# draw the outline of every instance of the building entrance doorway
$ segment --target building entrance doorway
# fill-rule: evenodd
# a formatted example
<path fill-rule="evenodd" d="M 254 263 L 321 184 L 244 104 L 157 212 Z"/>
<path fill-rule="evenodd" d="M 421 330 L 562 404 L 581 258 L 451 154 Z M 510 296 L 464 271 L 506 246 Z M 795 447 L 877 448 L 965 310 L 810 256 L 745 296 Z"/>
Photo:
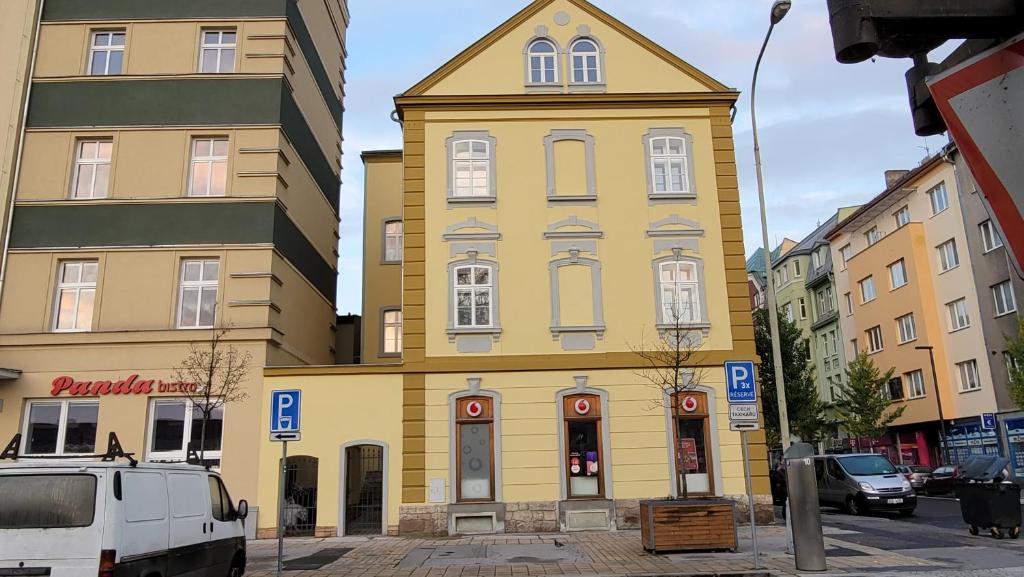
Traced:
<path fill-rule="evenodd" d="M 383 447 L 376 445 L 358 445 L 345 448 L 346 469 L 345 488 L 345 535 L 380 535 L 383 531 L 383 498 L 384 494 L 383 455 Z"/>
<path fill-rule="evenodd" d="M 286 537 L 306 537 L 315 535 L 317 516 L 318 470 L 318 459 L 310 456 L 289 456 L 287 462 L 285 481 L 284 532 Z"/>

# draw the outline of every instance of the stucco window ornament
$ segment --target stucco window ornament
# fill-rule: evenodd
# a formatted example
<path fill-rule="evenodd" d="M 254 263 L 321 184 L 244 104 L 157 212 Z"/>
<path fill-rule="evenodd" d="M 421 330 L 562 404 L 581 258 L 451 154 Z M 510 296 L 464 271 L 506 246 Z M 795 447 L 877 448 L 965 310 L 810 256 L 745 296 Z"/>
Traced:
<path fill-rule="evenodd" d="M 527 49 L 528 79 L 528 84 L 559 84 L 558 63 L 559 57 L 558 50 L 553 41 L 545 38 L 532 41 Z"/>
<path fill-rule="evenodd" d="M 710 326 L 704 309 L 706 301 L 703 262 L 695 258 L 682 256 L 680 251 L 672 256 L 656 260 L 653 264 L 655 279 L 655 301 L 657 305 L 657 328 L 662 335 L 681 329 L 692 331 L 699 331 L 705 337 L 709 334 Z"/>
<path fill-rule="evenodd" d="M 642 138 L 647 168 L 648 194 L 651 199 L 692 200 L 697 198 L 697 193 L 693 162 L 693 137 L 683 129 L 653 129 Z"/>
<path fill-rule="evenodd" d="M 484 203 L 494 203 L 496 196 L 496 139 L 486 131 L 458 131 L 446 140 L 446 146 L 448 161 L 448 180 L 447 195 L 449 204 Z"/>
<path fill-rule="evenodd" d="M 496 341 L 501 332 L 498 310 L 498 268 L 496 262 L 480 260 L 476 253 L 470 253 L 466 259 L 449 264 L 450 294 L 448 333 L 450 341 L 454 342 L 459 335 L 491 335 Z"/>

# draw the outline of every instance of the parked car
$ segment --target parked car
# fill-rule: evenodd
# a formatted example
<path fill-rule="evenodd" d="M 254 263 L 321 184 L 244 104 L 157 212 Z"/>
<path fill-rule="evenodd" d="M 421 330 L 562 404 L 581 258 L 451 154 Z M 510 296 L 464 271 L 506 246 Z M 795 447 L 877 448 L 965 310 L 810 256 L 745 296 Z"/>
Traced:
<path fill-rule="evenodd" d="M 928 467 L 920 465 L 896 465 L 897 470 L 901 472 L 907 479 L 915 490 L 922 490 L 926 481 L 931 475 L 932 469 Z"/>
<path fill-rule="evenodd" d="M 925 495 L 932 495 L 952 493 L 954 492 L 956 478 L 959 476 L 959 468 L 955 466 L 947 465 L 936 468 L 924 484 L 924 491 Z"/>
<path fill-rule="evenodd" d="M 180 575 L 239 577 L 245 572 L 246 552 L 243 523 L 249 508 L 243 499 L 235 508 L 219 475 L 202 467 L 180 464 L 61 461 L 0 464 L 0 576 L 104 577 L 131 576 L 174 577 Z"/>
<path fill-rule="evenodd" d="M 814 457 L 814 462 L 817 479 L 819 501 L 821 505 L 841 507 L 851 514 L 857 515 L 872 511 L 895 511 L 902 515 L 912 515 L 917 505 L 917 497 L 910 483 L 889 461 L 885 456 L 876 454 L 851 454 Z"/>

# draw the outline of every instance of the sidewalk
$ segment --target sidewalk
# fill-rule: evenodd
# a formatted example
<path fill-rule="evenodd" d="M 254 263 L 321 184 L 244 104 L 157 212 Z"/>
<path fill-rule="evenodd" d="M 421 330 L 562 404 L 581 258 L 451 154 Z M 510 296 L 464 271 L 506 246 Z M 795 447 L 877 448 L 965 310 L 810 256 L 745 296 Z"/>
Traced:
<path fill-rule="evenodd" d="M 293 539 L 285 542 L 286 575 L 293 577 L 525 577 L 541 575 L 619 576 L 686 575 L 796 575 L 793 557 L 786 555 L 784 529 L 778 526 L 758 527 L 762 571 L 754 571 L 748 528 L 740 527 L 741 547 L 736 553 L 650 554 L 641 548 L 639 531 L 527 535 L 494 535 L 441 539 L 385 537 L 361 538 Z M 831 539 L 826 528 L 826 545 L 830 574 L 871 574 L 886 571 L 932 571 L 947 568 L 943 564 Z M 251 577 L 268 577 L 275 575 L 277 541 L 251 541 L 247 574 Z"/>

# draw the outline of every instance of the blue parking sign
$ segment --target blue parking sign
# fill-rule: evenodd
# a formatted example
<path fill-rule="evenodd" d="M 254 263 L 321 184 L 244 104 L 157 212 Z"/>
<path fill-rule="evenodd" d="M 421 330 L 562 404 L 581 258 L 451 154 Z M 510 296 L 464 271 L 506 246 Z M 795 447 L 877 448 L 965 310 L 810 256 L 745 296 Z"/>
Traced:
<path fill-rule="evenodd" d="M 985 430 L 996 430 L 996 417 L 994 413 L 983 413 L 981 419 L 982 423 L 981 428 Z"/>
<path fill-rule="evenodd" d="M 725 363 L 727 394 L 728 403 L 755 403 L 757 398 L 754 362 L 749 361 L 729 361 Z"/>
<path fill-rule="evenodd" d="M 271 433 L 298 433 L 300 429 L 301 403 L 301 391 L 294 390 L 271 392 L 271 420 L 270 427 Z"/>

